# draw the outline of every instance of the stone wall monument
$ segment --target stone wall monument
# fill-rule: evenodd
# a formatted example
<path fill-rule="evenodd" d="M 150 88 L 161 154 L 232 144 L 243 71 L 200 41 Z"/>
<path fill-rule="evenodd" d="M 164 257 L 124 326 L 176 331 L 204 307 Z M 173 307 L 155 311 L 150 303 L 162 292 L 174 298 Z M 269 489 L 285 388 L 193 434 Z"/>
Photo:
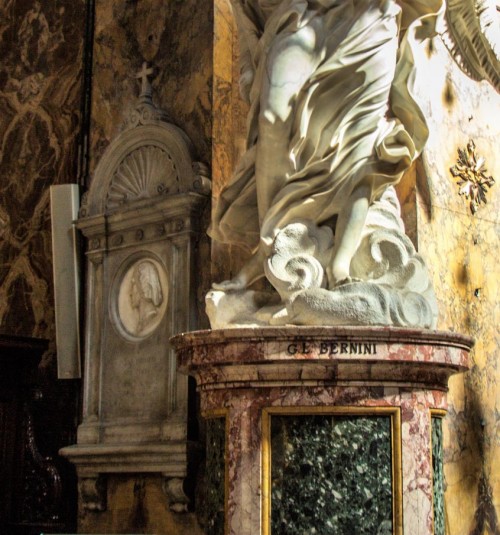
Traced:
<path fill-rule="evenodd" d="M 186 510 L 187 500 L 182 491 L 182 482 L 187 470 L 187 377 L 178 375 L 174 352 L 168 343 L 169 337 L 178 332 L 197 328 L 197 311 L 194 278 L 196 244 L 201 231 L 200 210 L 207 200 L 210 185 L 205 166 L 194 161 L 191 143 L 182 130 L 171 123 L 165 113 L 153 104 L 149 77 L 153 71 L 144 64 L 141 72 L 142 90 L 138 103 L 123 130 L 110 145 L 97 166 L 90 189 L 82 204 L 77 225 L 87 240 L 87 280 L 84 399 L 83 421 L 78 429 L 78 443 L 60 451 L 77 466 L 80 496 L 84 507 L 90 510 L 104 510 L 106 506 L 105 475 L 109 473 L 161 473 L 165 479 L 164 487 L 174 511 Z"/>

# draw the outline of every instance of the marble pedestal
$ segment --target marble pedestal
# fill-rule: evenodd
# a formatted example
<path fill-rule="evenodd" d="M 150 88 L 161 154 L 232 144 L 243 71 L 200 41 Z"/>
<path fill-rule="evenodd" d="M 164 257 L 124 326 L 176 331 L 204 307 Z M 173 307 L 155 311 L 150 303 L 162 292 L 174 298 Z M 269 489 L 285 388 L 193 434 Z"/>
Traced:
<path fill-rule="evenodd" d="M 212 526 L 208 532 L 241 535 L 288 533 L 285 529 L 272 524 L 273 504 L 277 507 L 275 488 L 277 474 L 274 463 L 279 461 L 272 429 L 289 421 L 287 417 L 305 417 L 298 426 L 314 417 L 331 417 L 334 422 L 370 422 L 379 417 L 386 418 L 390 429 L 387 436 L 390 455 L 389 484 L 390 517 L 368 534 L 429 535 L 434 533 L 431 418 L 444 416 L 448 378 L 453 374 L 466 370 L 472 341 L 468 337 L 446 332 L 384 328 L 287 327 L 283 328 L 247 328 L 213 331 L 201 331 L 178 335 L 171 340 L 177 351 L 179 369 L 195 377 L 200 395 L 203 415 L 211 421 L 222 421 L 223 445 L 219 457 L 225 460 L 225 474 L 218 483 L 224 486 L 224 519 L 219 526 Z M 342 493 L 327 481 L 332 494 L 325 496 L 326 509 Z M 364 488 L 352 491 L 367 494 L 371 505 L 377 491 Z M 330 529 L 325 522 L 320 529 L 309 533 L 339 533 L 338 528 Z M 306 507 L 299 495 L 303 490 L 298 477 L 297 508 Z M 365 441 L 348 446 L 345 450 L 363 449 Z M 318 518 L 319 512 L 311 511 L 310 516 Z M 365 468 L 357 466 L 361 478 Z M 322 499 L 316 500 L 320 508 Z"/>

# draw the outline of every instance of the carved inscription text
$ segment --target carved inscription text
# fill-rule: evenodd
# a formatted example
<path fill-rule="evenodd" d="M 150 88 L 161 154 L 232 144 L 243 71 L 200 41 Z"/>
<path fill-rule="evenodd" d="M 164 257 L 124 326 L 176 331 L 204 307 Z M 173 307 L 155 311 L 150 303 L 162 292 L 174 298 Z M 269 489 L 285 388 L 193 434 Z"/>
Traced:
<path fill-rule="evenodd" d="M 377 344 L 372 342 L 359 342 L 337 341 L 325 341 L 319 343 L 319 354 L 323 355 L 327 354 L 332 355 L 377 355 Z M 313 343 L 307 341 L 291 342 L 287 347 L 287 352 L 289 355 L 304 354 L 311 354 L 313 351 Z"/>

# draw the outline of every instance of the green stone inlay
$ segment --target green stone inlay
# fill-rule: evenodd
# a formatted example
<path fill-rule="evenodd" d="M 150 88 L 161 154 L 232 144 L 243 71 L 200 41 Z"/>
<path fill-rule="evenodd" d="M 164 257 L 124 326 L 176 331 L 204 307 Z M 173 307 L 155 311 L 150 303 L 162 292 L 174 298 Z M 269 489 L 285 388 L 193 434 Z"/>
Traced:
<path fill-rule="evenodd" d="M 225 519 L 225 424 L 225 418 L 212 418 L 207 420 L 206 449 L 206 486 L 204 514 L 206 521 L 206 532 L 215 535 L 224 535 Z"/>
<path fill-rule="evenodd" d="M 433 478 L 433 498 L 434 520 L 434 535 L 445 535 L 445 523 L 444 500 L 444 484 L 443 461 L 443 443 L 442 418 L 438 417 L 432 417 L 432 456 Z"/>
<path fill-rule="evenodd" d="M 384 416 L 344 416 L 322 415 L 300 416 L 282 416 L 272 415 L 271 423 L 271 535 L 393 535 L 392 508 L 392 481 L 391 418 Z"/>

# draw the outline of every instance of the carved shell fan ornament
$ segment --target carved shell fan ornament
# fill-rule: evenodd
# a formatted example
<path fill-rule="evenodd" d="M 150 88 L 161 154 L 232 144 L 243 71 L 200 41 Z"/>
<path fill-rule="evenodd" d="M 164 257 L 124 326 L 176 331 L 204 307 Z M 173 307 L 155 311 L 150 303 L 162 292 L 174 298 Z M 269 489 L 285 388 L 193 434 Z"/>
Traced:
<path fill-rule="evenodd" d="M 155 197 L 162 194 L 177 192 L 179 188 L 178 183 L 179 177 L 173 161 L 165 151 L 155 146 L 148 146 L 138 148 L 128 155 L 119 165 L 113 176 L 108 194 L 106 206 L 107 210 L 114 210 L 133 201 Z"/>

